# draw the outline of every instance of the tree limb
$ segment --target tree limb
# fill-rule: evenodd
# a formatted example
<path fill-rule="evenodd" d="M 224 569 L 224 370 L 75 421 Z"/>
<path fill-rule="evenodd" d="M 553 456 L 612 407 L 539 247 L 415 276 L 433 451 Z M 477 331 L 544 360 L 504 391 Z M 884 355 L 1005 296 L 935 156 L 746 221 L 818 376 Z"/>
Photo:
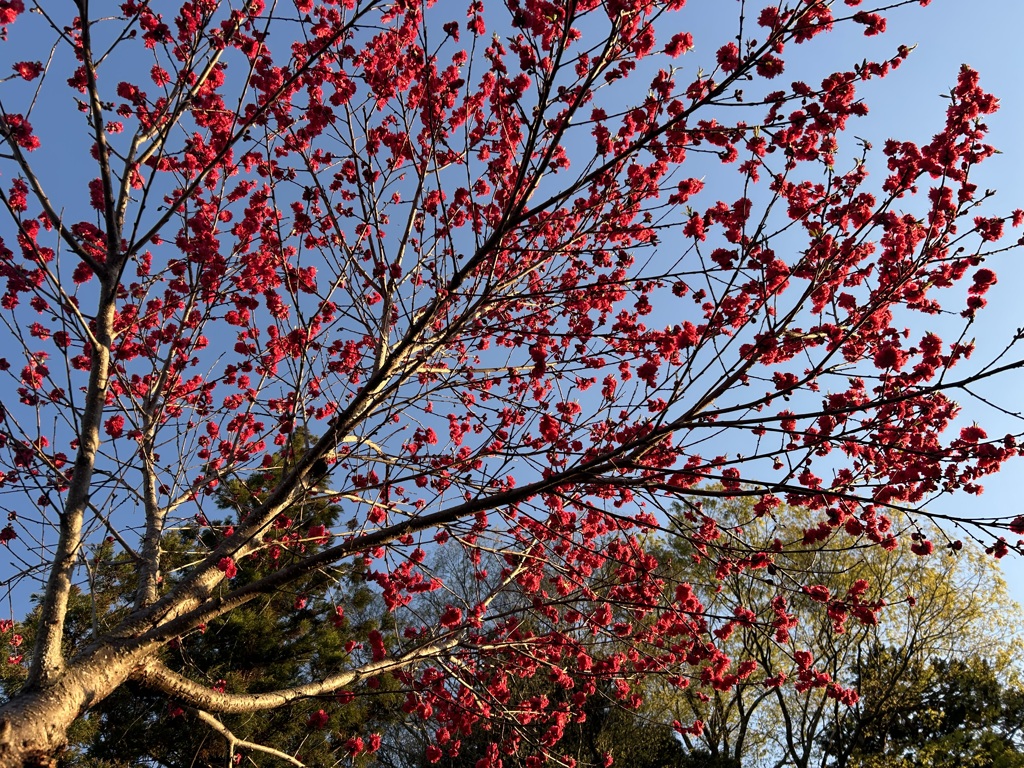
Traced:
<path fill-rule="evenodd" d="M 171 670 L 154 658 L 132 676 L 139 683 L 162 692 L 178 700 L 216 712 L 239 714 L 277 708 L 302 699 L 333 693 L 339 689 L 383 673 L 401 668 L 418 661 L 443 654 L 460 644 L 461 632 L 454 632 L 444 640 L 419 646 L 396 658 L 371 662 L 357 669 L 337 673 L 319 681 L 263 693 L 235 694 L 216 691 L 189 679 Z"/>
<path fill-rule="evenodd" d="M 190 708 L 191 712 L 199 719 L 227 741 L 229 752 L 229 760 L 234 757 L 235 748 L 249 749 L 267 754 L 280 759 L 300 768 L 305 768 L 305 764 L 294 757 L 283 752 L 260 744 L 239 738 L 222 723 L 210 714 L 200 709 Z"/>

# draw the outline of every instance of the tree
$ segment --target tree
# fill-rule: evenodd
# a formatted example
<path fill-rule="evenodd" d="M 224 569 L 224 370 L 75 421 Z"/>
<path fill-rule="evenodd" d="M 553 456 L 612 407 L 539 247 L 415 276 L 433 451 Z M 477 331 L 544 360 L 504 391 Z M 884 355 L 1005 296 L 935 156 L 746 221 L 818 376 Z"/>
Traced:
<path fill-rule="evenodd" d="M 410 693 L 412 710 L 467 730 L 488 712 L 502 668 L 581 681 L 570 711 L 607 683 L 629 704 L 635 680 L 684 665 L 718 670 L 704 684 L 727 687 L 751 667 L 730 667 L 692 593 L 665 594 L 642 535 L 665 522 L 657 511 L 676 495 L 751 495 L 764 515 L 783 502 L 814 513 L 804 538 L 930 551 L 924 504 L 939 493 L 979 492 L 981 480 L 1019 452 L 1015 436 L 989 436 L 979 424 L 944 433 L 961 410 L 950 394 L 1022 366 L 1013 336 L 997 359 L 972 364 L 969 327 L 997 276 L 988 264 L 1007 221 L 1020 226 L 1024 215 L 992 213 L 970 177 L 991 154 L 983 121 L 998 105 L 966 66 L 950 92 L 945 124 L 927 144 L 892 139 L 878 152 L 841 143 L 847 124 L 866 111 L 857 86 L 889 75 L 910 53 L 822 70 L 822 79 L 784 86 L 785 60 L 796 46 L 818 46 L 837 25 L 884 31 L 882 12 L 813 0 L 719 5 L 719 40 L 695 41 L 680 1 L 468 4 L 465 16 L 416 0 L 298 0 L 291 6 L 192 0 L 172 9 L 136 0 L 100 12 L 85 0 L 58 10 L 1 0 L 10 75 L 0 101 L 3 238 L 3 496 L 11 610 L 27 610 L 29 592 L 41 591 L 34 645 L 11 655 L 26 668 L 25 686 L 0 707 L 0 765 L 49 765 L 76 720 L 118 691 L 153 690 L 194 711 L 230 742 L 221 718 L 281 708 L 298 701 L 374 692 L 390 674 Z M 498 553 L 502 571 L 470 604 L 454 598 L 434 623 L 398 623 L 311 680 L 276 691 L 218 690 L 165 662 L 169 645 L 312 578 L 321 592 L 359 566 L 395 615 L 419 593 L 445 590 L 424 565 L 431 546 Z M 222 488 L 265 471 L 298 428 L 319 436 L 203 554 L 166 580 L 166 533 L 213 511 Z M 690 543 L 728 568 L 768 568 L 776 558 L 695 511 Z M 130 599 L 107 607 L 90 591 L 87 552 L 109 536 L 115 555 L 133 562 L 138 586 Z M 1005 555 L 1024 519 L 966 518 L 948 521 Z M 344 510 L 336 527 L 287 517 L 289 510 L 324 496 Z M 274 529 L 324 544 L 267 564 Z M 69 633 L 76 588 L 101 615 L 84 638 Z M 529 593 L 531 622 L 497 610 L 502 589 Z M 566 710 L 502 708 L 502 713 L 549 722 L 553 748 Z M 376 745 L 369 732 L 346 747 L 355 756 Z M 632 650 L 602 658 L 601 646 L 628 641 Z M 616 582 L 594 591 L 589 580 L 599 569 Z M 873 162 L 885 163 L 877 184 L 867 174 Z"/>
<path fill-rule="evenodd" d="M 589 695 L 582 699 L 576 682 L 555 669 L 529 677 L 519 677 L 513 669 L 496 669 L 489 687 L 492 718 L 452 734 L 443 719 L 424 718 L 421 722 L 396 724 L 400 734 L 386 739 L 380 760 L 386 768 L 424 768 L 435 764 L 442 768 L 473 768 L 497 749 L 505 768 L 519 768 L 529 763 L 536 745 L 553 744 L 547 765 L 604 765 L 607 760 L 639 768 L 713 768 L 708 760 L 693 761 L 676 736 L 670 723 L 637 711 L 637 698 L 623 703 L 620 691 L 608 679 L 595 679 Z M 450 549 L 438 552 L 432 572 L 443 580 L 449 592 L 457 592 L 463 601 L 472 602 L 472 593 L 481 581 L 480 571 L 500 572 L 498 559 L 481 552 L 474 568 L 467 558 L 454 558 Z M 534 596 L 517 586 L 502 591 L 492 607 L 505 614 L 520 616 L 518 632 L 543 633 L 544 617 L 529 615 Z M 589 662 L 593 665 L 609 664 L 631 650 L 628 638 L 621 643 L 607 642 Z M 557 714 L 553 723 L 562 732 L 556 742 L 552 737 L 552 722 L 544 717 L 493 717 L 494 712 L 505 708 L 542 714 L 546 710 Z M 617 581 L 607 568 L 589 578 L 588 586 L 595 591 L 613 589 Z M 587 611 L 589 600 L 564 600 L 559 607 L 563 610 Z M 429 593 L 420 603 L 434 603 L 433 607 L 419 606 L 420 611 L 440 613 L 446 608 Z M 446 754 L 437 752 L 436 744 L 446 744 L 457 741 Z M 619 621 L 630 621 L 630 612 L 624 611 L 613 617 Z M 585 648 L 586 638 L 576 633 L 571 640 Z M 558 574 L 545 569 L 543 579 L 557 580 Z M 526 751 L 516 748 L 517 743 L 527 745 Z"/>
<path fill-rule="evenodd" d="M 888 697 L 898 698 L 904 684 L 914 690 L 925 668 L 953 668 L 966 662 L 986 665 L 994 679 L 1012 681 L 1017 674 L 1013 617 L 1019 609 L 1010 598 L 994 561 L 972 545 L 925 559 L 905 549 L 857 548 L 836 552 L 827 542 L 794 543 L 781 552 L 769 571 L 732 571 L 716 576 L 717 558 L 691 558 L 684 537 L 667 539 L 668 552 L 659 555 L 667 584 L 690 584 L 715 624 L 713 630 L 728 656 L 756 661 L 757 667 L 741 684 L 709 691 L 692 686 L 681 690 L 663 682 L 645 696 L 645 712 L 651 717 L 704 724 L 699 733 L 683 735 L 687 744 L 753 766 L 847 766 L 861 730 L 889 726 Z M 780 508 L 775 517 L 755 517 L 749 499 L 729 502 L 702 501 L 703 512 L 717 520 L 725 530 L 742 528 L 746 540 L 770 549 L 773 542 L 800 539 L 807 527 L 806 511 Z M 792 616 L 783 628 L 744 620 L 744 616 L 764 615 L 778 598 L 777 579 L 790 584 L 785 611 Z M 807 684 L 821 674 L 857 694 L 844 702 L 829 694 L 828 688 Z M 683 508 L 676 508 L 677 525 L 683 522 Z M 807 653 L 814 659 L 813 671 L 806 665 Z"/>
<path fill-rule="evenodd" d="M 607 758 L 617 765 L 627 765 L 639 768 L 690 768 L 697 765 L 712 768 L 715 764 L 703 759 L 694 760 L 675 737 L 670 725 L 654 721 L 622 706 L 608 689 L 588 698 L 583 707 L 575 708 L 574 718 L 566 724 L 564 734 L 553 749 L 548 765 L 576 764 L 581 766 L 604 765 Z M 473 768 L 496 747 L 501 751 L 504 768 L 521 768 L 529 758 L 514 753 L 508 754 L 501 748 L 525 736 L 529 742 L 540 743 L 545 734 L 545 728 L 534 729 L 506 720 L 499 720 L 492 725 L 486 724 L 461 739 L 457 752 L 432 760 L 423 740 L 412 741 L 413 748 L 403 756 L 404 761 L 390 762 L 387 755 L 383 758 L 386 765 L 399 765 L 420 768 L 436 765 L 440 768 Z M 522 683 L 525 689 L 515 693 L 523 699 L 542 696 L 557 706 L 570 701 L 574 692 L 547 680 L 536 678 Z"/>
<path fill-rule="evenodd" d="M 315 698 L 292 707 L 221 719 L 233 734 L 245 733 L 247 738 L 236 744 L 209 730 L 212 724 L 204 713 L 184 709 L 161 694 L 129 684 L 89 711 L 82 726 L 71 734 L 60 764 L 70 766 L 125 766 L 155 764 L 169 767 L 221 764 L 226 751 L 229 760 L 241 750 L 267 746 L 271 755 L 299 756 L 309 764 L 330 765 L 347 758 L 346 740 L 358 737 L 367 723 L 383 725 L 400 711 L 401 695 L 394 693 L 354 701 L 348 706 L 325 711 Z M 251 603 L 172 643 L 162 660 L 177 673 L 201 672 L 210 687 L 257 693 L 306 683 L 346 660 L 346 643 L 367 643 L 371 634 L 394 624 L 358 569 L 330 575 L 331 591 L 322 590 L 323 576 L 309 576 L 295 583 L 292 588 Z M 161 545 L 166 580 L 172 584 L 187 565 L 215 547 L 219 536 L 237 521 L 311 443 L 312 437 L 298 429 L 266 470 L 222 487 L 217 504 L 229 511 L 229 517 L 210 521 L 204 518 L 165 535 Z M 94 550 L 89 569 L 102 578 L 90 582 L 89 596 L 74 590 L 67 618 L 72 647 L 88 638 L 94 622 L 118 617 L 111 607 L 124 605 L 138 588 L 133 562 L 122 554 L 116 557 L 109 541 Z M 270 546 L 264 557 L 240 564 L 236 578 L 241 585 L 265 574 L 268 564 L 323 548 L 322 539 L 299 540 L 284 523 L 263 538 Z M 319 499 L 288 510 L 286 518 L 310 525 L 335 526 L 340 509 Z M 7 697 L 13 696 L 24 682 L 25 668 L 11 665 L 1 672 Z M 29 648 L 38 630 L 38 610 L 14 628 Z M 394 680 L 387 678 L 383 689 L 394 688 Z"/>
<path fill-rule="evenodd" d="M 848 749 L 832 764 L 865 768 L 872 766 L 1000 766 L 1005 768 L 1024 765 L 1020 731 L 1024 725 L 1024 693 L 1017 685 L 1005 685 L 994 669 L 985 661 L 977 657 L 951 660 L 933 659 L 927 664 L 916 662 L 908 667 L 898 650 L 877 647 L 871 650 L 871 663 L 863 666 L 858 684 L 864 696 L 858 716 L 836 724 L 838 738 L 846 742 Z"/>

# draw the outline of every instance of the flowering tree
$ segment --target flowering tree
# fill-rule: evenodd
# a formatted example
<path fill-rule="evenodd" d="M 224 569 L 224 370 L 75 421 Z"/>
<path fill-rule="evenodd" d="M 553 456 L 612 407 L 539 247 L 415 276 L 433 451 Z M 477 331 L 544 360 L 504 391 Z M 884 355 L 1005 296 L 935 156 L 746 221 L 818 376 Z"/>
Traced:
<path fill-rule="evenodd" d="M 707 41 L 691 36 L 684 1 L 510 0 L 503 7 L 404 0 L 187 1 L 175 10 L 138 0 L 99 13 L 84 0 L 73 11 L 0 0 L 10 74 L 0 98 L 3 314 L 2 495 L 12 611 L 40 592 L 35 646 L 12 648 L 11 663 L 27 665 L 25 688 L 0 707 L 0 765 L 46 765 L 77 717 L 129 681 L 193 709 L 232 749 L 241 742 L 217 718 L 317 697 L 336 708 L 391 674 L 405 687 L 407 711 L 441 720 L 430 755 L 439 760 L 484 715 L 550 724 L 537 743 L 509 737 L 482 759 L 497 767 L 502 752 L 553 753 L 567 720 L 599 684 L 633 705 L 632 679 L 662 672 L 676 683 L 729 687 L 753 671 L 752 659 L 733 665 L 711 636 L 705 610 L 686 583 L 666 593 L 641 535 L 664 524 L 671 499 L 687 500 L 673 529 L 721 571 L 772 568 L 782 540 L 763 550 L 701 510 L 700 495 L 753 495 L 755 515 L 772 515 L 784 502 L 815 513 L 803 540 L 932 550 L 921 506 L 939 493 L 979 490 L 978 481 L 1019 451 L 1012 435 L 994 440 L 978 425 L 943 434 L 960 410 L 948 393 L 1023 365 L 1012 344 L 994 361 L 971 364 L 967 330 L 996 276 L 983 261 L 998 251 L 1006 218 L 983 211 L 970 171 L 991 154 L 982 120 L 998 106 L 966 66 L 951 93 L 944 126 L 926 145 L 892 139 L 879 151 L 839 144 L 847 123 L 867 111 L 856 89 L 895 70 L 910 51 L 787 84 L 785 57 L 846 24 L 876 36 L 886 19 L 855 0 L 720 3 Z M 312 583 L 338 605 L 354 560 L 401 622 L 345 649 L 346 662 L 283 689 L 250 693 L 216 688 L 165 666 L 162 653 L 244 605 Z M 94 613 L 92 635 L 70 647 L 64 629 L 70 595 L 127 560 L 137 586 L 129 602 Z M 806 586 L 792 573 L 764 615 L 742 610 L 731 620 L 758 626 L 784 645 L 793 620 L 786 592 Z M 431 548 L 461 548 L 476 565 L 477 587 L 450 591 L 430 569 Z M 548 675 L 577 693 L 556 706 L 542 697 L 512 701 L 508 671 Z M 1004 555 L 1024 520 L 948 520 Z M 182 520 L 204 527 L 190 560 L 169 575 L 162 545 Z M 852 695 L 816 668 L 809 652 L 792 647 L 793 677 L 845 701 Z M 232 483 L 253 489 L 232 524 L 209 525 L 211 508 Z M 318 437 L 279 472 L 265 473 L 298 429 Z M 320 498 L 343 509 L 335 524 L 297 514 Z M 450 598 L 440 613 L 418 614 L 414 597 L 429 590 Z M 852 599 L 830 610 L 866 622 L 877 608 Z M 532 596 L 524 609 L 506 610 L 505 589 Z M 354 757 L 380 745 L 370 733 L 347 746 Z M 92 548 L 112 546 L 117 557 L 91 558 Z"/>

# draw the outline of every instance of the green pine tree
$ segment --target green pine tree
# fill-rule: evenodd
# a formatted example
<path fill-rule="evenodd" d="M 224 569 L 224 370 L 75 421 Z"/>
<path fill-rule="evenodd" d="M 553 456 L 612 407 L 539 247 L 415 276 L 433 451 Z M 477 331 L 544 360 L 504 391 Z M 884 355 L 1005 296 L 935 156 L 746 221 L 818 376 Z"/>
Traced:
<path fill-rule="evenodd" d="M 876 647 L 867 652 L 857 673 L 861 700 L 836 726 L 829 739 L 845 747 L 830 764 L 836 768 L 910 768 L 918 765 L 927 768 L 1019 768 L 1024 765 L 1024 690 L 1000 678 L 991 664 L 982 658 L 934 659 L 924 664 L 912 658 L 905 649 Z"/>
<path fill-rule="evenodd" d="M 259 693 L 318 680 L 347 665 L 352 653 L 360 654 L 371 632 L 391 632 L 394 623 L 359 568 L 331 568 L 306 577 L 289 593 L 279 592 L 249 603 L 170 645 L 162 659 L 170 668 L 195 681 L 234 693 Z M 203 719 L 211 716 L 181 708 L 167 698 L 130 683 L 77 722 L 60 765 L 87 768 L 125 768 L 142 765 L 188 768 L 223 766 L 230 753 L 253 758 L 256 764 L 279 764 L 273 757 L 236 745 L 235 749 Z M 266 746 L 314 766 L 373 764 L 376 755 L 368 750 L 352 761 L 349 739 L 362 738 L 369 747 L 369 736 L 402 711 L 396 680 L 385 675 L 375 681 L 376 687 L 347 692 L 340 697 L 301 700 L 289 706 L 242 715 L 216 715 L 216 720 L 236 738 Z M 224 484 L 216 500 L 224 518 L 211 520 L 199 515 L 195 523 L 166 533 L 162 541 L 165 590 L 175 583 L 176 570 L 216 545 L 230 527 L 238 523 L 314 440 L 308 433 L 298 430 L 270 466 L 255 475 Z M 132 600 L 137 584 L 135 565 L 128 554 L 115 554 L 113 541 L 94 548 L 89 561 L 90 588 L 73 592 L 65 641 L 69 649 L 79 648 L 114 624 Z M 237 564 L 232 586 L 239 587 L 330 543 L 324 532 L 336 524 L 343 510 L 325 495 L 311 494 L 265 536 L 265 547 Z M 8 697 L 21 686 L 25 665 L 8 664 L 0 673 L 0 684 Z M 31 648 L 38 614 L 34 610 L 16 630 L 24 639 L 22 648 Z"/>

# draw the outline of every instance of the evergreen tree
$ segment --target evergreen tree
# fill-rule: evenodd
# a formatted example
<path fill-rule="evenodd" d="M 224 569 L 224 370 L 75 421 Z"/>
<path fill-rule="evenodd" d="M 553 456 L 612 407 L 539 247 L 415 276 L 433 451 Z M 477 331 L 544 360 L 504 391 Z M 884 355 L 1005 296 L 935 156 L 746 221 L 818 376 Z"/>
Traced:
<path fill-rule="evenodd" d="M 400 714 L 400 700 L 392 677 L 383 674 L 374 682 L 376 688 L 345 692 L 329 699 L 308 699 L 254 713 L 218 716 L 215 723 L 207 713 L 170 704 L 167 698 L 130 682 L 77 722 L 60 764 L 85 768 L 118 768 L 141 765 L 158 765 L 173 768 L 224 765 L 225 756 L 244 755 L 250 741 L 316 766 L 351 765 L 352 752 L 360 751 L 357 766 L 374 762 L 373 744 L 354 742 L 370 728 Z M 390 631 L 394 622 L 366 581 L 364 568 L 331 568 L 299 580 L 292 592 L 277 592 L 260 601 L 254 601 L 171 644 L 161 659 L 172 669 L 207 686 L 234 692 L 261 693 L 324 678 L 345 664 L 353 654 L 363 653 L 371 634 Z M 169 570 L 162 579 L 164 589 L 174 584 L 176 570 L 211 548 L 238 523 L 311 443 L 310 434 L 298 429 L 264 471 L 225 484 L 216 498 L 224 518 L 198 517 L 194 523 L 165 534 L 161 543 Z M 327 531 L 338 522 L 342 509 L 326 491 L 326 477 L 319 478 L 317 492 L 278 521 L 264 537 L 264 546 L 237 564 L 231 581 L 236 588 L 328 544 Z M 91 590 L 74 590 L 66 638 L 69 648 L 81 647 L 91 636 L 101 634 L 118 615 L 111 606 L 129 605 L 137 584 L 134 564 L 124 555 L 114 556 L 111 542 L 95 549 L 90 560 Z M 23 666 L 7 665 L 1 682 L 7 697 L 23 683 Z M 37 609 L 18 630 L 30 648 L 38 617 Z M 105 617 L 104 626 L 94 625 L 94 617 Z"/>
<path fill-rule="evenodd" d="M 1024 765 L 1024 690 L 1002 681 L 992 665 L 982 658 L 934 659 L 922 664 L 904 649 L 877 647 L 867 652 L 857 674 L 861 700 L 828 736 L 831 742 L 844 745 L 830 764 L 838 768 L 957 768 L 962 765 L 977 768 L 1017 768 Z"/>

